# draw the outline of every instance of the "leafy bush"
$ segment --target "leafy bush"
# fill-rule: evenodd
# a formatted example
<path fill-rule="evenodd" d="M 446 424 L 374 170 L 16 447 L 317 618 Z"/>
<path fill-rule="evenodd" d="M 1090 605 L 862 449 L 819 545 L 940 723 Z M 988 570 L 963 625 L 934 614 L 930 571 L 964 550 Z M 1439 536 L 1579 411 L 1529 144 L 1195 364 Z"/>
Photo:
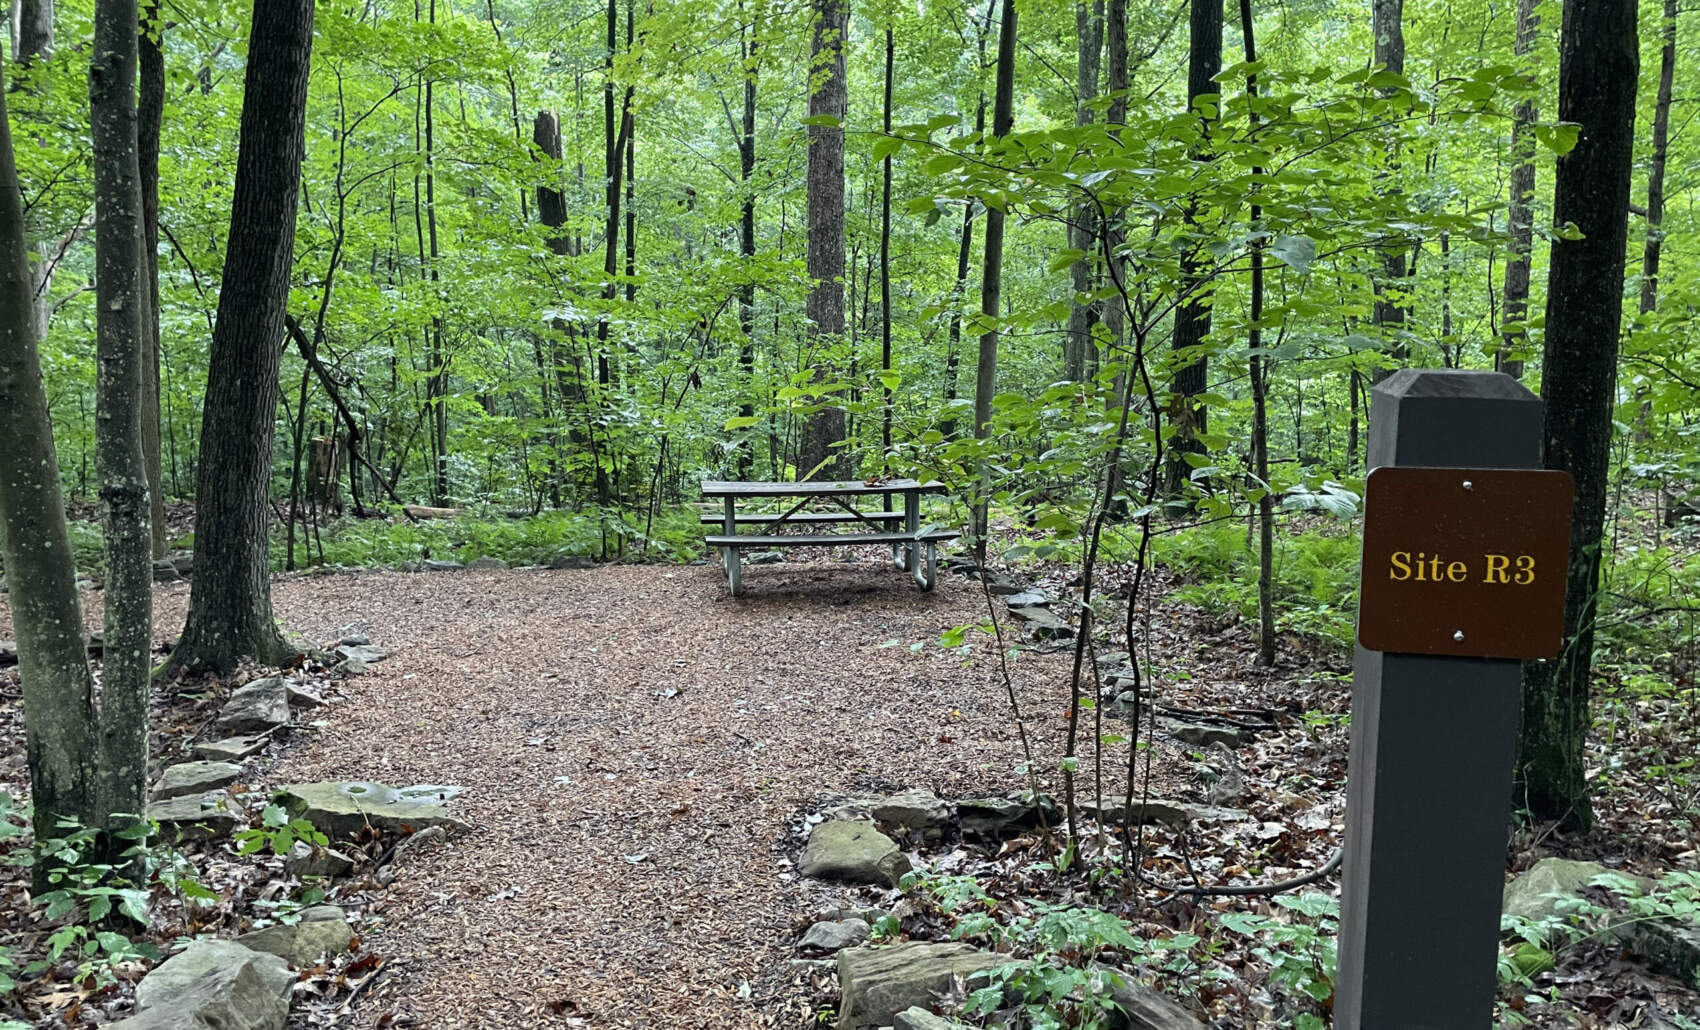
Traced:
<path fill-rule="evenodd" d="M 641 549 L 649 557 L 672 561 L 687 561 L 700 554 L 702 534 L 694 509 L 675 508 L 658 513 L 646 539 L 642 513 L 599 512 L 595 510 L 545 512 L 529 518 L 517 519 L 468 513 L 444 520 L 349 520 L 326 528 L 322 534 L 324 563 L 333 565 L 393 567 L 427 558 L 465 562 L 480 557 L 498 558 L 511 564 L 539 564 L 564 555 L 609 558 Z M 272 548 L 273 566 L 281 569 L 283 561 L 282 541 L 274 541 Z"/>

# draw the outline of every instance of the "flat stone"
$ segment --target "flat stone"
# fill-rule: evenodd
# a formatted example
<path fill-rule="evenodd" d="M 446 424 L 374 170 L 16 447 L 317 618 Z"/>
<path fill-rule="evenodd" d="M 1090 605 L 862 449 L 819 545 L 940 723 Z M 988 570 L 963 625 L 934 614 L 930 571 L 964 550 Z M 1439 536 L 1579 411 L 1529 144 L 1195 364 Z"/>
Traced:
<path fill-rule="evenodd" d="M 1671 920 L 1652 920 L 1633 918 L 1615 928 L 1613 932 L 1629 952 L 1657 971 L 1689 983 L 1700 983 L 1700 923 L 1682 923 Z"/>
<path fill-rule="evenodd" d="M 869 823 L 833 820 L 815 825 L 799 861 L 799 870 L 805 876 L 858 883 L 896 886 L 898 879 L 910 869 L 910 863 L 895 843 Z"/>
<path fill-rule="evenodd" d="M 356 866 L 354 860 L 343 852 L 327 847 L 317 847 L 306 842 L 297 840 L 292 846 L 284 861 L 285 873 L 298 879 L 319 878 L 338 878 L 348 876 Z"/>
<path fill-rule="evenodd" d="M 1021 593 L 1026 588 L 1014 580 L 1002 575 L 994 573 L 985 579 L 987 591 L 994 596 L 1009 596 Z M 983 579 L 987 575 L 982 571 L 981 575 Z"/>
<path fill-rule="evenodd" d="M 380 783 L 365 781 L 322 781 L 286 786 L 278 796 L 294 818 L 304 818 L 331 838 L 343 838 L 357 833 L 368 824 L 381 831 L 413 832 L 437 825 L 449 831 L 468 831 L 471 826 L 449 814 L 444 802 L 417 796 L 405 796 L 404 791 Z"/>
<path fill-rule="evenodd" d="M 1012 608 L 1035 606 L 1043 607 L 1053 603 L 1058 599 L 1053 595 L 1039 590 L 1025 590 L 1006 596 L 1005 603 Z"/>
<path fill-rule="evenodd" d="M 349 658 L 343 660 L 334 667 L 332 671 L 347 676 L 364 674 L 369 668 L 368 663 L 358 658 Z"/>
<path fill-rule="evenodd" d="M 1011 616 L 1027 625 L 1039 638 L 1062 639 L 1071 638 L 1074 634 L 1074 629 L 1061 617 L 1043 607 L 1030 606 L 1010 608 L 1008 612 Z"/>
<path fill-rule="evenodd" d="M 294 707 L 321 707 L 326 703 L 322 696 L 305 685 L 291 681 L 286 681 L 286 694 L 288 703 Z"/>
<path fill-rule="evenodd" d="M 271 740 L 270 734 L 255 734 L 257 735 L 240 736 L 196 743 L 193 748 L 193 752 L 198 758 L 211 761 L 234 762 L 250 757 L 263 749 Z"/>
<path fill-rule="evenodd" d="M 1132 816 L 1135 824 L 1160 824 L 1184 828 L 1192 817 L 1190 808 L 1178 802 L 1154 798 L 1148 799 L 1134 798 L 1131 805 Z M 1077 798 L 1077 805 L 1083 811 L 1094 815 L 1102 822 L 1119 825 L 1129 809 L 1127 799 L 1107 796 L 1103 799 L 1101 808 L 1097 798 L 1088 796 Z"/>
<path fill-rule="evenodd" d="M 508 563 L 501 559 L 488 556 L 480 556 L 467 564 L 466 568 L 470 570 L 496 570 L 509 568 Z"/>
<path fill-rule="evenodd" d="M 1242 732 L 1236 728 L 1208 724 L 1183 722 L 1178 720 L 1158 719 L 1158 727 L 1179 740 L 1200 747 L 1208 747 L 1218 743 L 1231 748 L 1239 748 L 1243 739 Z"/>
<path fill-rule="evenodd" d="M 291 924 L 278 924 L 236 937 L 236 943 L 254 951 L 277 956 L 295 969 L 312 968 L 328 955 L 334 957 L 347 949 L 353 938 L 353 932 L 340 908 L 328 904 L 303 909 L 298 922 Z"/>
<path fill-rule="evenodd" d="M 457 571 L 465 568 L 461 563 L 453 561 L 427 560 L 422 562 L 423 571 L 434 572 L 440 572 Z"/>
<path fill-rule="evenodd" d="M 934 1014 L 928 1010 L 917 1006 L 895 1014 L 893 1021 L 893 1030 L 963 1030 L 967 1025 Z"/>
<path fill-rule="evenodd" d="M 1540 860 L 1506 886 L 1502 896 L 1502 913 L 1538 922 L 1556 914 L 1563 901 L 1579 896 L 1582 889 L 1595 877 L 1613 871 L 1598 863 L 1550 857 Z"/>
<path fill-rule="evenodd" d="M 838 953 L 838 974 L 842 993 L 838 1030 L 856 1030 L 893 1025 L 897 1013 L 915 1008 L 930 1009 L 939 996 L 951 990 L 959 977 L 966 980 L 971 990 L 987 985 L 990 970 L 1011 964 L 1009 956 L 978 950 L 964 943 L 924 943 L 910 942 L 884 947 L 858 947 Z"/>
<path fill-rule="evenodd" d="M 547 564 L 547 568 L 554 570 L 586 570 L 593 569 L 597 564 L 592 557 L 580 555 L 563 555 L 552 558 Z"/>
<path fill-rule="evenodd" d="M 798 946 L 800 950 L 813 952 L 832 953 L 864 943 L 871 937 L 871 931 L 868 922 L 858 919 L 839 920 L 815 922 L 805 933 Z"/>
<path fill-rule="evenodd" d="M 346 625 L 339 631 L 341 635 L 337 642 L 342 645 L 369 645 L 371 642 L 367 625 L 363 622 L 355 622 Z"/>
<path fill-rule="evenodd" d="M 349 660 L 357 660 L 366 664 L 371 664 L 382 661 L 391 655 L 388 651 L 378 647 L 367 645 L 341 645 L 336 649 L 336 653 Z"/>
<path fill-rule="evenodd" d="M 1036 802 L 1031 792 L 1021 792 L 1016 794 L 999 797 L 960 799 L 956 806 L 959 823 L 965 834 L 995 837 L 1039 826 L 1041 810 L 1050 823 L 1057 804 L 1047 795 L 1041 795 Z"/>
<path fill-rule="evenodd" d="M 136 1017 L 111 1026 L 132 1030 L 173 1028 L 192 1030 L 280 1030 L 286 1025 L 291 987 L 297 978 L 278 957 L 257 952 L 229 940 L 198 939 L 145 976 L 136 989 Z"/>
<path fill-rule="evenodd" d="M 268 732 L 289 723 L 288 693 L 283 680 L 278 677 L 269 677 L 248 683 L 234 691 L 224 706 L 215 725 L 215 731 L 226 736 L 233 736 Z"/>
<path fill-rule="evenodd" d="M 231 805 L 229 797 L 222 791 L 214 790 L 198 794 L 184 795 L 150 803 L 146 809 L 146 817 L 160 824 L 162 833 L 178 839 L 205 839 L 228 836 L 246 821 L 245 815 L 237 812 Z"/>
<path fill-rule="evenodd" d="M 182 582 L 193 570 L 193 552 L 175 552 L 153 561 L 153 577 L 155 582 Z"/>
<path fill-rule="evenodd" d="M 870 807 L 870 815 L 882 825 L 919 833 L 936 834 L 942 832 L 949 822 L 950 810 L 947 804 L 929 791 L 909 790 L 882 799 Z"/>
<path fill-rule="evenodd" d="M 156 802 L 192 794 L 199 794 L 218 789 L 235 782 L 243 773 L 242 766 L 233 763 L 218 761 L 195 761 L 176 764 L 165 769 L 159 780 L 152 788 L 151 795 Z"/>
<path fill-rule="evenodd" d="M 749 554 L 745 556 L 744 561 L 748 564 L 761 565 L 781 563 L 783 559 L 782 553 L 778 551 L 763 551 Z"/>
<path fill-rule="evenodd" d="M 1100 964 L 1094 964 L 1091 969 L 1103 977 L 1103 983 L 1118 1009 L 1109 1018 L 1107 1025 L 1114 1030 L 1208 1030 L 1207 1026 L 1180 1005 L 1158 992 L 1134 980 L 1130 975 Z"/>

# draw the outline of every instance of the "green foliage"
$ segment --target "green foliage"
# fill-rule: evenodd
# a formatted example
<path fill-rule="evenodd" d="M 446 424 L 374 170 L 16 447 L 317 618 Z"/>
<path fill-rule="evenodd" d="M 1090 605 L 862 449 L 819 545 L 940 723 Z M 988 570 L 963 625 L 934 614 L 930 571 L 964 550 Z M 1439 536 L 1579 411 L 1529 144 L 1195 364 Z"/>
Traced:
<path fill-rule="evenodd" d="M 320 848 L 329 844 L 329 838 L 304 819 L 291 819 L 286 809 L 279 804 L 270 804 L 262 811 L 261 826 L 238 831 L 234 837 L 239 854 L 248 855 L 269 851 L 277 855 L 286 855 L 298 840 Z"/>
<path fill-rule="evenodd" d="M 1333 997 L 1337 963 L 1338 902 L 1325 895 L 1313 893 L 1302 895 L 1275 895 L 1271 900 L 1288 914 L 1228 913 L 1220 918 L 1221 927 L 1257 942 L 1252 953 L 1269 965 L 1269 981 L 1289 1006 L 1283 1018 L 1297 1030 L 1323 1030 Z"/>
<path fill-rule="evenodd" d="M 431 519 L 412 522 L 398 516 L 389 520 L 348 520 L 331 525 L 323 533 L 323 560 L 330 565 L 394 567 L 428 558 L 466 562 L 479 557 L 494 557 L 512 564 L 542 564 L 556 557 L 581 556 L 608 558 L 639 550 L 648 556 L 671 561 L 687 561 L 700 554 L 702 531 L 693 509 L 673 508 L 659 513 L 647 531 L 643 514 L 589 509 L 581 512 L 549 511 L 523 518 L 466 514 L 450 519 Z M 272 547 L 275 567 L 282 568 L 282 547 L 275 540 Z"/>
<path fill-rule="evenodd" d="M 36 844 L 49 890 L 34 897 L 46 920 L 60 924 L 48 937 L 43 956 L 24 970 L 25 975 L 34 976 L 66 959 L 77 963 L 79 977 L 91 976 L 104 985 L 116 981 L 113 966 L 142 959 L 158 960 L 159 952 L 149 942 L 132 940 L 127 932 L 148 926 L 150 893 L 136 878 L 137 867 L 147 868 L 150 853 L 144 838 L 158 828 L 141 822 L 120 834 L 131 843 L 113 862 L 98 857 L 108 846 L 98 831 L 69 822 L 60 824 L 66 836 Z"/>

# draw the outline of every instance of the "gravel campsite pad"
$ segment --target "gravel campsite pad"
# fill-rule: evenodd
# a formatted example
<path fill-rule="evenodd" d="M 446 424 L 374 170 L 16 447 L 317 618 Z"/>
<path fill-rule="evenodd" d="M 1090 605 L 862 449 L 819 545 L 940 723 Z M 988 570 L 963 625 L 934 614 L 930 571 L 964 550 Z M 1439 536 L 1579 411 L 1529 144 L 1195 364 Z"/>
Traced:
<path fill-rule="evenodd" d="M 808 1026 L 811 999 L 794 985 L 788 961 L 801 922 L 832 889 L 796 878 L 785 852 L 797 813 L 830 797 L 912 784 L 950 795 L 1012 789 L 1020 753 L 995 661 L 968 661 L 935 645 L 943 629 L 984 618 L 978 583 L 949 576 L 929 595 L 871 561 L 859 567 L 817 563 L 765 567 L 749 577 L 749 596 L 731 599 L 719 568 L 607 567 L 587 572 L 503 571 L 318 577 L 280 582 L 273 588 L 279 618 L 314 639 L 334 639 L 338 627 L 358 617 L 394 656 L 350 680 L 326 727 L 271 772 L 274 782 L 344 778 L 462 785 L 456 811 L 477 826 L 474 834 L 439 847 L 396 880 L 375 945 L 397 960 L 396 971 L 360 1006 L 362 1026 L 408 1015 L 421 1027 L 611 1026 L 626 1027 Z M 1048 753 L 1062 730 L 1059 704 L 1035 728 Z M 1052 674 L 1061 657 L 1040 657 L 1023 667 Z"/>

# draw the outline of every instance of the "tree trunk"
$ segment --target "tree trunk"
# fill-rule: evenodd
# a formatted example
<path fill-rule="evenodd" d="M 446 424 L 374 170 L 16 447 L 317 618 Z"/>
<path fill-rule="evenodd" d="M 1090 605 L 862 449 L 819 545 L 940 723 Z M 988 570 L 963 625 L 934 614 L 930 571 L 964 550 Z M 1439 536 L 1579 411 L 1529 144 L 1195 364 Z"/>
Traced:
<path fill-rule="evenodd" d="M 35 57 L 51 55 L 54 45 L 54 0 L 13 0 L 16 4 L 16 53 L 19 63 L 27 66 Z"/>
<path fill-rule="evenodd" d="M 449 505 L 448 446 L 448 356 L 444 340 L 444 326 L 441 314 L 433 314 L 428 333 L 428 352 L 432 371 L 427 383 L 427 396 L 431 411 L 432 471 L 432 490 L 435 504 L 440 507 Z M 435 186 L 434 109 L 435 79 L 427 78 L 424 84 L 424 139 L 425 207 L 429 248 L 429 279 L 434 285 L 440 282 L 439 260 L 440 252 Z M 432 0 L 428 8 L 429 24 L 435 24 L 436 1 Z"/>
<path fill-rule="evenodd" d="M 1577 480 L 1565 610 L 1565 650 L 1554 662 L 1526 664 L 1518 772 L 1523 804 L 1538 819 L 1554 819 L 1585 829 L 1593 823 L 1584 770 L 1584 744 L 1589 725 L 1589 690 L 1615 394 L 1638 70 L 1635 0 L 1572 0 L 1563 9 L 1558 118 L 1581 126 L 1577 146 L 1557 161 L 1554 199 L 1554 224 L 1575 223 L 1581 238 L 1553 240 L 1548 284 L 1541 394 L 1544 404 L 1545 465 L 1570 471 Z"/>
<path fill-rule="evenodd" d="M 1200 263 L 1192 248 L 1181 259 L 1181 290 L 1186 299 L 1176 310 L 1171 348 L 1184 356 L 1171 381 L 1171 422 L 1174 432 L 1168 447 L 1166 496 L 1177 497 L 1190 480 L 1192 467 L 1185 455 L 1204 453 L 1205 447 L 1196 437 L 1207 430 L 1207 411 L 1195 399 L 1207 390 L 1207 357 L 1200 351 L 1209 332 L 1211 320 Z M 1199 119 L 1201 143 L 1193 158 L 1203 161 L 1211 160 L 1206 135 L 1212 120 L 1199 107 L 1199 98 L 1221 92 L 1214 80 L 1221 70 L 1223 23 L 1222 0 L 1191 0 L 1188 90 L 1188 111 Z"/>
<path fill-rule="evenodd" d="M 889 373 L 892 368 L 890 254 L 891 223 L 892 156 L 888 153 L 883 160 L 880 248 L 879 252 L 881 305 L 880 325 L 882 350 L 882 372 Z M 889 136 L 892 126 L 894 57 L 894 34 L 892 26 L 888 23 L 885 34 L 885 65 L 883 103 L 883 131 Z M 883 386 L 881 435 L 882 445 L 882 470 L 889 471 L 889 457 L 892 445 L 893 390 L 886 381 Z"/>
<path fill-rule="evenodd" d="M 741 39 L 744 74 L 742 117 L 738 140 L 742 197 L 739 230 L 739 253 L 748 276 L 756 252 L 755 199 L 752 185 L 756 154 L 755 150 L 758 24 L 749 26 L 747 43 Z M 740 390 L 743 396 L 739 410 L 741 418 L 754 418 L 756 409 L 753 398 L 754 361 L 755 287 L 752 279 L 739 286 L 739 320 L 742 337 L 739 353 Z M 753 473 L 754 455 L 752 438 L 747 434 L 738 451 L 738 474 L 740 479 L 749 479 Z"/>
<path fill-rule="evenodd" d="M 964 202 L 964 213 L 959 239 L 957 270 L 953 290 L 950 296 L 950 317 L 948 329 L 945 375 L 945 399 L 948 413 L 940 428 L 945 439 L 955 439 L 958 427 L 954 412 L 958 394 L 958 377 L 961 355 L 962 307 L 972 258 L 974 202 L 970 198 Z M 986 11 L 977 28 L 977 47 L 981 72 L 985 67 L 985 44 L 997 0 L 988 0 Z M 984 132 L 987 104 L 983 88 L 978 91 L 974 132 L 977 138 Z"/>
<path fill-rule="evenodd" d="M 814 22 L 811 47 L 811 80 L 820 82 L 810 93 L 808 110 L 810 118 L 832 118 L 833 124 L 809 124 L 806 181 L 808 215 L 806 257 L 808 276 L 813 284 L 805 303 L 815 379 L 831 377 L 835 355 L 845 330 L 843 277 L 845 272 L 844 127 L 848 98 L 845 52 L 849 13 L 847 0 L 813 0 Z M 803 426 L 796 472 L 798 477 L 840 478 L 850 466 L 844 450 L 835 446 L 845 438 L 845 411 L 829 397 L 824 407 L 808 416 Z"/>
<path fill-rule="evenodd" d="M 1535 185 L 1535 150 L 1534 125 L 1539 115 L 1534 99 L 1519 101 L 1515 108 L 1512 141 L 1513 166 L 1509 176 L 1508 239 L 1508 258 L 1503 281 L 1504 323 L 1496 365 L 1499 370 L 1516 378 L 1522 378 L 1523 361 L 1514 354 L 1526 345 L 1532 244 L 1533 204 Z M 1515 45 L 1515 53 L 1521 64 L 1529 62 L 1539 25 L 1536 0 L 1518 0 Z"/>
<path fill-rule="evenodd" d="M 71 818 L 93 826 L 98 820 L 94 798 L 99 743 L 93 731 L 93 679 L 86 655 L 73 556 L 66 523 L 50 415 L 34 333 L 33 282 L 27 259 L 27 242 L 6 107 L 6 88 L 0 83 L 0 438 L 8 442 L 0 450 L 0 540 L 22 681 L 27 756 L 36 840 L 60 836 L 59 820 Z M 38 870 L 37 889 L 46 888 Z"/>
<path fill-rule="evenodd" d="M 1661 62 L 1652 130 L 1652 149 L 1648 174 L 1646 227 L 1639 311 L 1643 314 L 1653 313 L 1657 307 L 1659 294 L 1661 251 L 1663 238 L 1662 223 L 1665 205 L 1665 179 L 1668 151 L 1669 118 L 1672 101 L 1676 55 L 1678 6 L 1675 0 L 1664 0 L 1663 9 Z"/>
<path fill-rule="evenodd" d="M 988 324 L 979 339 L 974 404 L 974 438 L 982 440 L 989 436 L 993 397 L 995 393 L 999 334 L 995 323 L 1001 314 L 1001 285 L 1005 213 L 1000 207 L 988 206 L 985 218 L 985 242 L 981 296 L 981 312 Z M 1012 131 L 1014 66 L 1017 34 L 1017 13 L 1015 0 L 1002 0 L 997 69 L 994 90 L 991 146 L 997 146 Z M 977 560 L 984 561 L 989 509 L 983 483 L 982 496 L 975 506 L 973 532 Z"/>
<path fill-rule="evenodd" d="M 1087 352 L 1093 348 L 1092 328 L 1098 318 L 1098 304 L 1080 300 L 1081 295 L 1092 292 L 1095 213 L 1092 203 L 1086 202 L 1078 207 L 1068 227 L 1069 248 L 1082 254 L 1070 267 L 1071 287 L 1073 294 L 1064 342 L 1064 378 L 1078 382 L 1086 376 Z M 1076 126 L 1090 125 L 1094 117 L 1091 103 L 1097 96 L 1104 31 L 1104 0 L 1076 0 L 1077 54 L 1077 95 Z"/>
<path fill-rule="evenodd" d="M 1402 294 L 1407 276 L 1404 238 L 1386 240 L 1382 247 L 1381 274 L 1375 285 L 1375 299 L 1372 318 L 1388 354 L 1397 364 L 1408 360 L 1409 348 L 1403 338 L 1405 311 Z M 1405 46 L 1402 31 L 1402 0 L 1372 0 L 1372 31 L 1374 35 L 1374 63 L 1396 74 L 1404 74 Z M 1393 154 L 1390 162 L 1393 166 L 1385 183 L 1386 190 L 1398 192 L 1390 177 L 1397 168 L 1398 155 Z M 1376 371 L 1374 378 L 1377 383 L 1392 371 L 1384 368 Z M 1389 337 L 1394 338 L 1391 346 L 1386 345 Z"/>
<path fill-rule="evenodd" d="M 1251 247 L 1248 347 L 1250 383 L 1253 397 L 1252 447 L 1254 455 L 1254 469 L 1261 493 L 1257 502 L 1259 542 L 1259 579 L 1258 584 L 1259 640 L 1257 665 L 1272 668 L 1276 655 L 1276 634 L 1273 604 L 1273 495 L 1269 482 L 1267 407 L 1269 365 L 1262 348 L 1262 326 L 1264 295 L 1263 244 L 1257 243 Z M 1245 63 L 1256 63 L 1255 26 L 1251 0 L 1238 0 Z M 1258 90 L 1256 74 L 1252 73 L 1246 77 L 1246 91 L 1252 107 L 1249 117 L 1251 135 L 1255 136 L 1260 120 L 1255 107 Z M 1260 228 L 1261 208 L 1254 202 L 1250 208 L 1250 222 L 1254 228 Z M 1261 177 L 1263 170 L 1254 166 L 1253 178 Z"/>
<path fill-rule="evenodd" d="M 239 658 L 249 655 L 266 664 L 280 664 L 295 653 L 273 621 L 269 590 L 267 534 L 273 436 L 279 390 L 280 347 L 292 265 L 313 19 L 313 0 L 268 0 L 256 3 L 244 87 L 239 146 L 223 282 L 211 345 L 196 493 L 197 515 L 190 607 L 182 638 L 171 658 L 171 669 L 231 672 Z"/>
<path fill-rule="evenodd" d="M 164 23 L 157 0 L 148 0 L 139 40 L 138 151 L 142 212 L 142 270 L 146 300 L 141 381 L 141 442 L 149 491 L 152 554 L 156 558 L 164 556 L 167 544 L 164 510 L 161 434 L 160 364 L 160 308 L 157 265 L 159 193 L 159 152 L 166 84 L 162 42 Z"/>

